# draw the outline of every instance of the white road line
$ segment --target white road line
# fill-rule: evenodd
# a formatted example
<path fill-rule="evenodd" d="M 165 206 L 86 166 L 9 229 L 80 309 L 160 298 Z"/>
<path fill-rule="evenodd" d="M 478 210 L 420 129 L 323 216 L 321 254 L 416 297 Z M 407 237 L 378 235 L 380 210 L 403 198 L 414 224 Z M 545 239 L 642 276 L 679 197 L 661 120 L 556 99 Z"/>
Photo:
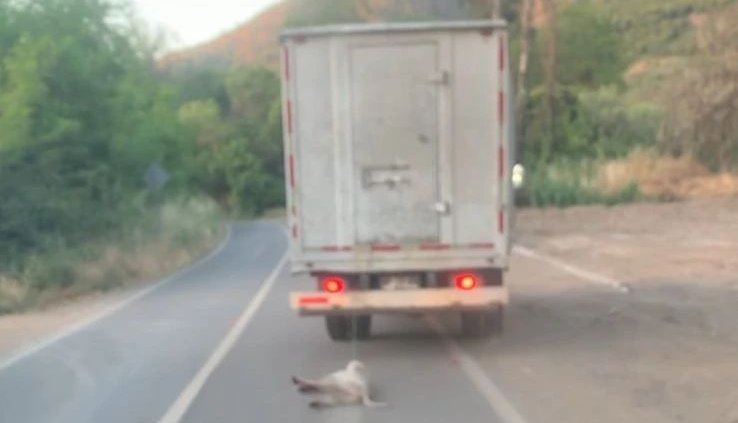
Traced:
<path fill-rule="evenodd" d="M 226 357 L 269 294 L 287 259 L 287 253 L 285 253 L 277 265 L 256 294 L 244 310 L 238 320 L 198 372 L 161 419 L 158 423 L 178 423 L 183 418 L 211 375 Z"/>
<path fill-rule="evenodd" d="M 0 364 L 0 373 L 28 357 L 33 355 L 74 334 L 87 328 L 97 322 L 111 315 L 127 306 L 177 279 L 184 274 L 199 266 L 203 265 L 219 255 L 229 243 L 232 236 L 232 226 L 226 225 L 226 235 L 217 248 L 205 257 L 150 286 L 134 293 L 122 300 L 106 308 L 90 317 L 70 326 L 51 336 L 15 354 L 5 361 Z"/>
<path fill-rule="evenodd" d="M 467 378 L 470 380 L 477 390 L 485 399 L 503 423 L 526 423 L 526 421 L 505 396 L 500 389 L 488 376 L 479 364 L 459 345 L 449 335 L 445 328 L 435 318 L 428 318 L 427 321 L 429 325 L 443 340 L 452 356 L 457 360 L 459 365 Z"/>
<path fill-rule="evenodd" d="M 555 258 L 541 254 L 531 249 L 520 246 L 516 246 L 513 252 L 521 256 L 542 261 L 563 271 L 589 282 L 609 287 L 623 293 L 628 293 L 630 290 L 626 285 L 619 281 L 612 278 L 589 271 L 572 265 Z"/>

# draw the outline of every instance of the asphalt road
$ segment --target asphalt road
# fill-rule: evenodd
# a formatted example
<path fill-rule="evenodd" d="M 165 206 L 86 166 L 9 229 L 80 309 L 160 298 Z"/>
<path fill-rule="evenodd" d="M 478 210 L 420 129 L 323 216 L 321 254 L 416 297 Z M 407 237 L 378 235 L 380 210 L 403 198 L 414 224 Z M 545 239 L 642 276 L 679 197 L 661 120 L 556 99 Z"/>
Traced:
<path fill-rule="evenodd" d="M 466 340 L 452 336 L 459 330 L 456 318 L 432 320 L 380 316 L 375 321 L 372 340 L 360 343 L 331 343 L 320 318 L 299 318 L 288 308 L 288 292 L 313 288 L 314 282 L 308 277 L 291 277 L 283 265 L 287 241 L 282 226 L 268 223 L 235 224 L 222 246 L 197 264 L 127 298 L 110 309 L 40 343 L 0 365 L 0 423 L 32 423 L 321 422 L 464 422 L 477 423 L 590 422 L 607 423 L 738 422 L 737 324 L 738 284 L 733 271 L 710 272 L 701 246 L 689 250 L 690 266 L 703 266 L 689 273 L 667 263 L 673 242 L 653 250 L 641 262 L 643 244 L 653 237 L 611 238 L 611 230 L 581 234 L 581 215 L 574 214 L 570 228 L 563 227 L 560 236 L 545 235 L 558 226 L 549 224 L 543 237 L 527 231 L 512 261 L 508 279 L 512 297 L 502 337 L 489 340 Z M 318 376 L 344 366 L 354 356 L 367 364 L 377 400 L 391 404 L 386 410 L 349 407 L 314 412 L 290 384 L 290 375 Z M 589 240 L 585 250 L 549 250 L 551 245 L 581 245 L 583 239 Z M 596 222 L 618 222 L 622 220 L 605 216 Z M 611 252 L 631 254 L 626 261 Z M 730 266 L 736 255 L 724 252 Z M 523 228 L 535 227 L 537 220 L 529 220 Z M 546 222 L 543 211 L 534 216 Z M 680 234 L 684 225 L 673 225 Z"/>
<path fill-rule="evenodd" d="M 321 319 L 300 319 L 288 309 L 288 291 L 295 289 L 309 289 L 314 283 L 307 277 L 292 278 L 282 264 L 287 242 L 282 227 L 266 223 L 235 224 L 227 241 L 213 255 L 130 301 L 104 317 L 0 367 L 0 422 L 76 422 L 153 422 L 181 419 L 185 422 L 421 422 L 479 422 L 516 421 L 517 416 L 504 396 L 470 356 L 455 342 L 433 329 L 434 324 L 421 319 L 377 318 L 374 339 L 363 343 L 333 343 L 328 339 Z M 377 399 L 391 403 L 387 409 L 369 410 L 354 406 L 317 412 L 307 407 L 307 399 L 295 393 L 288 377 L 293 374 L 315 376 L 341 368 L 354 356 L 367 363 Z"/>

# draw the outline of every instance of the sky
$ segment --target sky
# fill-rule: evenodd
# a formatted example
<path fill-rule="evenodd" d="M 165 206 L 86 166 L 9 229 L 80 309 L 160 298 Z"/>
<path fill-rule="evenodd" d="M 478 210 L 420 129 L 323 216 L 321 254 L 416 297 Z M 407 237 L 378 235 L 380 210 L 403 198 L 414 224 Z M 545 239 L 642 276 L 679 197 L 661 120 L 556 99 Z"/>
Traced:
<path fill-rule="evenodd" d="M 149 27 L 158 32 L 163 31 L 166 36 L 168 49 L 178 48 L 192 45 L 207 41 L 249 19 L 269 6 L 278 2 L 278 0 L 134 0 L 139 15 L 147 22 Z"/>

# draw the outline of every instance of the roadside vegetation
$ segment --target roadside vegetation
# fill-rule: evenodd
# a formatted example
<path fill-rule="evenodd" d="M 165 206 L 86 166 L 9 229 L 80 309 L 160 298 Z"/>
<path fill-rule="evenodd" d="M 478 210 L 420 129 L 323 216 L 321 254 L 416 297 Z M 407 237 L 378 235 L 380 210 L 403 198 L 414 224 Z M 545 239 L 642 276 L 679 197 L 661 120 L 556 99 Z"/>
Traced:
<path fill-rule="evenodd" d="M 141 30 L 126 0 L 0 0 L 0 314 L 95 290 L 115 288 L 127 282 L 154 277 L 186 262 L 217 241 L 223 216 L 253 216 L 283 206 L 283 171 L 279 77 L 275 74 L 277 54 L 262 54 L 273 62 L 247 65 L 217 58 L 174 69 L 162 69 L 155 54 L 161 49 L 153 37 Z M 703 195 L 728 195 L 738 193 L 738 26 L 738 3 L 734 0 L 567 0 L 503 0 L 499 11 L 511 24 L 511 60 L 519 97 L 517 116 L 521 145 L 519 157 L 527 169 L 527 181 L 518 198 L 521 204 L 538 206 L 595 203 L 613 204 L 644 199 L 670 200 Z M 489 18 L 492 0 L 322 0 L 291 0 L 285 25 L 292 26 L 346 22 Z"/>
<path fill-rule="evenodd" d="M 271 71 L 255 68 L 167 76 L 157 70 L 154 54 L 158 47 L 136 24 L 137 20 L 126 2 L 103 0 L 0 0 L 0 313 L 13 312 L 94 291 L 112 289 L 131 282 L 157 277 L 185 264 L 215 244 L 223 232 L 223 216 L 250 216 L 282 203 L 281 146 L 278 81 Z"/>
<path fill-rule="evenodd" d="M 625 202 L 640 199 L 669 200 L 712 195 L 733 195 L 738 193 L 738 125 L 736 54 L 738 33 L 727 21 L 738 19 L 738 4 L 734 1 L 637 1 L 609 2 L 578 0 L 546 8 L 531 29 L 530 68 L 526 78 L 527 92 L 526 107 L 521 113 L 522 160 L 530 171 L 523 201 L 534 205 Z"/>
<path fill-rule="evenodd" d="M 173 199 L 157 207 L 147 207 L 141 215 L 129 218 L 126 225 L 71 248 L 50 248 L 25 257 L 22 268 L 15 272 L 6 272 L 0 275 L 0 314 L 22 311 L 30 308 L 43 307 L 66 299 L 70 299 L 93 292 L 106 291 L 162 277 L 190 263 L 211 249 L 223 237 L 222 214 L 216 203 L 208 199 L 192 197 L 188 199 Z"/>

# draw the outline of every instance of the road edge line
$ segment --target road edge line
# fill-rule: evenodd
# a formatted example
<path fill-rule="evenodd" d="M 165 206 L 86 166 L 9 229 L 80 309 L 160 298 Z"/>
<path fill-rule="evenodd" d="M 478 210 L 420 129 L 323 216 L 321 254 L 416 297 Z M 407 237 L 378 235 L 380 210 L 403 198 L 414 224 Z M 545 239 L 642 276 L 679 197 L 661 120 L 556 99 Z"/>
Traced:
<path fill-rule="evenodd" d="M 228 355 L 271 291 L 279 275 L 282 271 L 286 263 L 288 255 L 286 251 L 276 266 L 262 284 L 259 290 L 248 304 L 237 321 L 211 354 L 208 359 L 185 388 L 181 392 L 175 401 L 168 409 L 158 423 L 178 423 L 184 417 L 212 374 Z"/>
<path fill-rule="evenodd" d="M 161 288 L 194 269 L 208 262 L 220 254 L 230 242 L 233 232 L 232 226 L 229 223 L 226 227 L 226 234 L 218 246 L 207 255 L 197 260 L 193 263 L 184 268 L 179 270 L 172 274 L 145 288 L 138 290 L 115 303 L 94 314 L 90 317 L 82 320 L 25 348 L 14 354 L 0 364 L 0 373 L 29 357 L 45 349 L 62 340 L 87 328 L 151 293 Z"/>
<path fill-rule="evenodd" d="M 428 317 L 426 320 L 429 326 L 435 331 L 445 344 L 449 352 L 456 360 L 465 375 L 484 398 L 498 417 L 505 423 L 528 423 L 505 396 L 502 391 L 489 377 L 478 362 L 471 357 L 448 333 L 444 327 L 434 318 Z"/>
<path fill-rule="evenodd" d="M 520 256 L 537 260 L 544 262 L 560 270 L 584 280 L 592 283 L 609 287 L 622 293 L 628 293 L 630 290 L 628 286 L 617 280 L 570 264 L 553 257 L 541 254 L 531 249 L 521 246 L 514 246 L 514 252 Z"/>

